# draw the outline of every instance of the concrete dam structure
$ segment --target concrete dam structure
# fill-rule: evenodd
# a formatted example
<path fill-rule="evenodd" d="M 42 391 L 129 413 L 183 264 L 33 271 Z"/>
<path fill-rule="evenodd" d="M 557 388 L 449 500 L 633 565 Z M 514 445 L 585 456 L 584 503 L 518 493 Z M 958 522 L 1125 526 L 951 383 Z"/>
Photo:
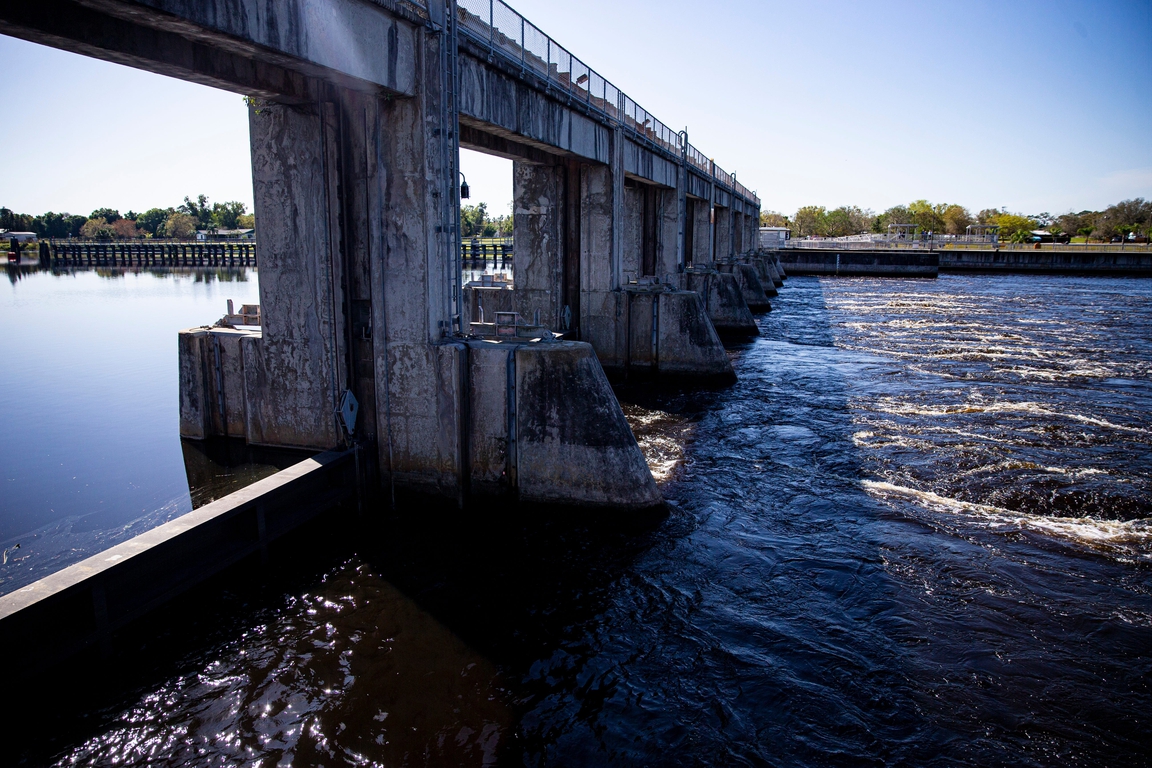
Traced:
<path fill-rule="evenodd" d="M 660 495 L 604 373 L 636 371 L 720 379 L 734 376 L 719 336 L 756 334 L 752 310 L 766 310 L 779 267 L 758 254 L 759 200 L 748 189 L 609 82 L 499 0 L 310 0 L 289 4 L 265 0 L 45 0 L 0 8 L 0 33 L 251 96 L 251 153 L 259 243 L 261 318 L 260 329 L 196 328 L 180 334 L 181 435 L 241 437 L 253 444 L 325 450 L 355 448 L 366 487 L 393 486 L 450 498 L 500 492 L 526 501 L 637 509 L 661 504 Z M 458 158 L 462 146 L 514 160 L 516 283 L 496 308 L 461 283 Z M 520 318 L 503 337 L 496 323 L 474 323 L 481 311 L 509 310 Z"/>

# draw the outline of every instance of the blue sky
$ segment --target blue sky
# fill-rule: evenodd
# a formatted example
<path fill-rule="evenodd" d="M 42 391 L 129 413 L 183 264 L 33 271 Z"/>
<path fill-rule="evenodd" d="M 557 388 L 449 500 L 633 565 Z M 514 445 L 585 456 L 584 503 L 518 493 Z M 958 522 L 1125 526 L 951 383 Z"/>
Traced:
<path fill-rule="evenodd" d="M 688 128 L 692 142 L 760 195 L 765 208 L 790 213 L 803 204 L 855 204 L 879 210 L 921 197 L 979 208 L 1001 206 L 1028 213 L 1096 208 L 1134 196 L 1152 197 L 1152 2 L 1004 1 L 859 2 L 747 0 L 708 3 L 583 0 L 579 4 L 516 0 L 513 6 L 671 127 Z M 35 213 L 50 209 L 85 213 L 102 204 L 124 209 L 177 204 L 186 193 L 251 202 L 246 115 L 238 96 L 0 37 L 0 98 L 5 105 L 22 104 L 18 121 L 8 109 L 0 123 L 0 205 Z M 468 156 L 462 161 L 474 193 L 496 213 L 506 212 L 511 193 L 510 163 Z"/>

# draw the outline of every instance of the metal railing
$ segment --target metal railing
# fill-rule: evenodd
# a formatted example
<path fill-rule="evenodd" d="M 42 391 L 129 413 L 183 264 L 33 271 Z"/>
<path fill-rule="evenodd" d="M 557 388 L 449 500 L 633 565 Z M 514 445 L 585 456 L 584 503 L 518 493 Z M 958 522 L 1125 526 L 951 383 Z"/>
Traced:
<path fill-rule="evenodd" d="M 709 173 L 709 161 L 692 144 L 685 145 L 683 136 L 667 126 L 541 30 L 501 0 L 457 0 L 458 28 L 464 36 L 515 66 L 534 73 L 546 81 L 549 87 L 585 104 L 588 108 L 621 125 L 629 133 L 678 160 L 686 150 L 689 164 L 699 172 Z M 737 195 L 760 205 L 759 198 L 728 174 L 717 169 L 714 180 Z M 420 2 L 443 2 L 443 0 L 420 0 Z"/>
<path fill-rule="evenodd" d="M 492 270 L 509 270 L 513 268 L 514 262 L 514 240 L 511 236 L 501 238 L 466 238 L 461 241 L 461 261 L 465 270 L 481 271 Z"/>

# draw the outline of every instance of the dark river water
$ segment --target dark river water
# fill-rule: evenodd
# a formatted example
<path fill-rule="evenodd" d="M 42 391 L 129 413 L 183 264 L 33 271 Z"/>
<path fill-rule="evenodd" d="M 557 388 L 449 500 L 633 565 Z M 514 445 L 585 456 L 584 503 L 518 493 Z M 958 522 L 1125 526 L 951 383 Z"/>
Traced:
<path fill-rule="evenodd" d="M 401 503 L 395 513 L 373 509 L 348 539 L 231 611 L 204 606 L 213 626 L 100 706 L 80 723 L 51 724 L 19 751 L 27 762 L 67 765 L 933 765 L 1148 765 L 1152 735 L 1152 281 L 1022 276 L 943 277 L 934 281 L 791 278 L 761 322 L 763 336 L 731 351 L 740 382 L 718 391 L 624 385 L 617 392 L 670 504 L 667 517 L 633 524 L 616 516 L 489 508 L 460 514 Z M 67 698 L 67 680 L 45 683 Z"/>

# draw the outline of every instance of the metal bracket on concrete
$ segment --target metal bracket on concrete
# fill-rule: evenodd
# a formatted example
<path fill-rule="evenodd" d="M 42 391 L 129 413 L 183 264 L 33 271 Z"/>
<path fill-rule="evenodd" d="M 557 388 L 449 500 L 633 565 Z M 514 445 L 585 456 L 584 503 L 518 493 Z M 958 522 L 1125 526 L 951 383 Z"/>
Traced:
<path fill-rule="evenodd" d="M 341 398 L 337 412 L 348 435 L 350 436 L 354 435 L 356 422 L 359 410 L 359 404 L 357 399 L 351 391 L 345 390 Z"/>

